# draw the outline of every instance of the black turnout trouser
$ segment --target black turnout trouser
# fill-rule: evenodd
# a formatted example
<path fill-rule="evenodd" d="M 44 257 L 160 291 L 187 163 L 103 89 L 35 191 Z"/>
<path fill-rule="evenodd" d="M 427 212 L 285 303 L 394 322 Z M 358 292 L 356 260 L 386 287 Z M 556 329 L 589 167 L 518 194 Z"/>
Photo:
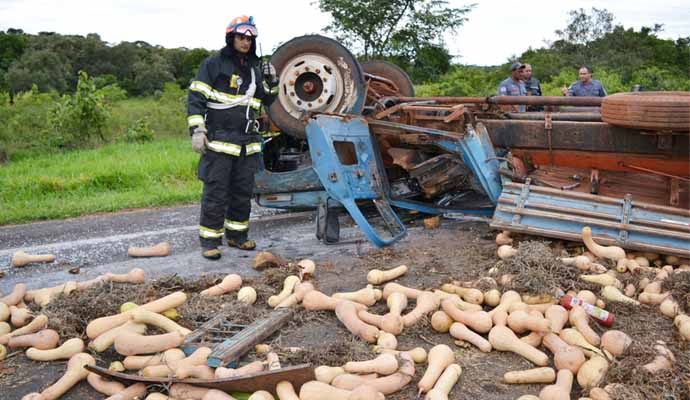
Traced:
<path fill-rule="evenodd" d="M 201 203 L 200 228 L 200 240 L 203 248 L 212 248 L 220 246 L 224 232 L 227 239 L 232 239 L 241 244 L 247 240 L 249 221 L 254 184 L 254 177 L 260 158 L 260 153 L 246 155 L 246 147 L 242 146 L 242 153 L 238 156 L 207 150 L 200 160 L 198 178 L 204 182 Z"/>

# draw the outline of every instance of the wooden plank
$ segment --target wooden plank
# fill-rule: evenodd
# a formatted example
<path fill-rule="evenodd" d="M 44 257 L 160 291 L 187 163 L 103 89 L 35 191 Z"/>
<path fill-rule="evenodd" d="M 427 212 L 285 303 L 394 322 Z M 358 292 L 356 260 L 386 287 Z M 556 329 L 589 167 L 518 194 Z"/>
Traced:
<path fill-rule="evenodd" d="M 174 383 L 182 383 L 230 392 L 238 392 L 251 393 L 260 390 L 266 390 L 276 395 L 275 388 L 280 381 L 290 381 L 297 392 L 304 383 L 315 379 L 314 368 L 309 364 L 302 364 L 271 371 L 265 371 L 236 377 L 216 379 L 188 379 L 166 378 L 146 377 L 109 371 L 108 369 L 96 366 L 85 366 L 89 371 L 110 379 L 129 385 L 136 383 L 143 383 L 149 385 L 170 385 Z"/>

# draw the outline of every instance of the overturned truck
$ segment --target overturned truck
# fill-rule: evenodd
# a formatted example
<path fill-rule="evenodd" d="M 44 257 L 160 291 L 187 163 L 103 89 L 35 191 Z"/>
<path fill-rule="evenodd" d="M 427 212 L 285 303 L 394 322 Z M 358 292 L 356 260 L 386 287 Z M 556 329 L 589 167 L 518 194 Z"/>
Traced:
<path fill-rule="evenodd" d="M 583 227 L 589 225 L 600 242 L 630 249 L 690 257 L 690 213 L 689 209 L 690 167 L 690 92 L 649 92 L 621 93 L 603 98 L 573 97 L 414 97 L 414 87 L 404 71 L 384 61 L 360 62 L 338 42 L 317 35 L 297 37 L 278 48 L 271 60 L 280 75 L 280 94 L 266 116 L 274 130 L 285 133 L 266 143 L 264 167 L 256 176 L 257 202 L 265 207 L 318 210 L 317 236 L 326 243 L 338 241 L 338 210 L 345 209 L 375 246 L 387 246 L 404 236 L 406 229 L 398 214 L 403 210 L 458 216 L 480 215 L 491 219 L 491 226 L 503 230 L 578 241 Z M 540 111 L 514 112 L 516 105 L 527 105 Z"/>

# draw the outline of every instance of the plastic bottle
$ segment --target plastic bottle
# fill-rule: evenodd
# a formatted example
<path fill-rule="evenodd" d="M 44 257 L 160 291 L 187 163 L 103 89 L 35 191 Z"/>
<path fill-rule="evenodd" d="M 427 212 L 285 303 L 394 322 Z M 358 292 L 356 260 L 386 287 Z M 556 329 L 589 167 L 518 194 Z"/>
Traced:
<path fill-rule="evenodd" d="M 600 324 L 610 328 L 613 324 L 615 319 L 613 314 L 605 310 L 585 302 L 576 297 L 565 294 L 560 299 L 560 304 L 565 308 L 569 310 L 574 306 L 581 306 L 586 312 L 586 313 Z"/>

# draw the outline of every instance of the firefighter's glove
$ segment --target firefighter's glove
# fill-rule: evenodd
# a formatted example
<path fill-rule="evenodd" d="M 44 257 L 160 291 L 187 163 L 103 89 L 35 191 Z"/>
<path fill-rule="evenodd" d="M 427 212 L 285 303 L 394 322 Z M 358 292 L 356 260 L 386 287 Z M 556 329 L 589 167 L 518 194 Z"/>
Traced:
<path fill-rule="evenodd" d="M 263 71 L 262 71 L 265 81 L 272 85 L 272 86 L 276 84 L 277 84 L 278 79 L 276 70 L 272 63 L 268 62 L 267 62 L 263 64 Z"/>
<path fill-rule="evenodd" d="M 208 142 L 206 135 L 207 131 L 204 127 L 200 126 L 195 128 L 193 132 L 192 139 L 192 147 L 194 151 L 200 154 L 205 154 Z"/>

